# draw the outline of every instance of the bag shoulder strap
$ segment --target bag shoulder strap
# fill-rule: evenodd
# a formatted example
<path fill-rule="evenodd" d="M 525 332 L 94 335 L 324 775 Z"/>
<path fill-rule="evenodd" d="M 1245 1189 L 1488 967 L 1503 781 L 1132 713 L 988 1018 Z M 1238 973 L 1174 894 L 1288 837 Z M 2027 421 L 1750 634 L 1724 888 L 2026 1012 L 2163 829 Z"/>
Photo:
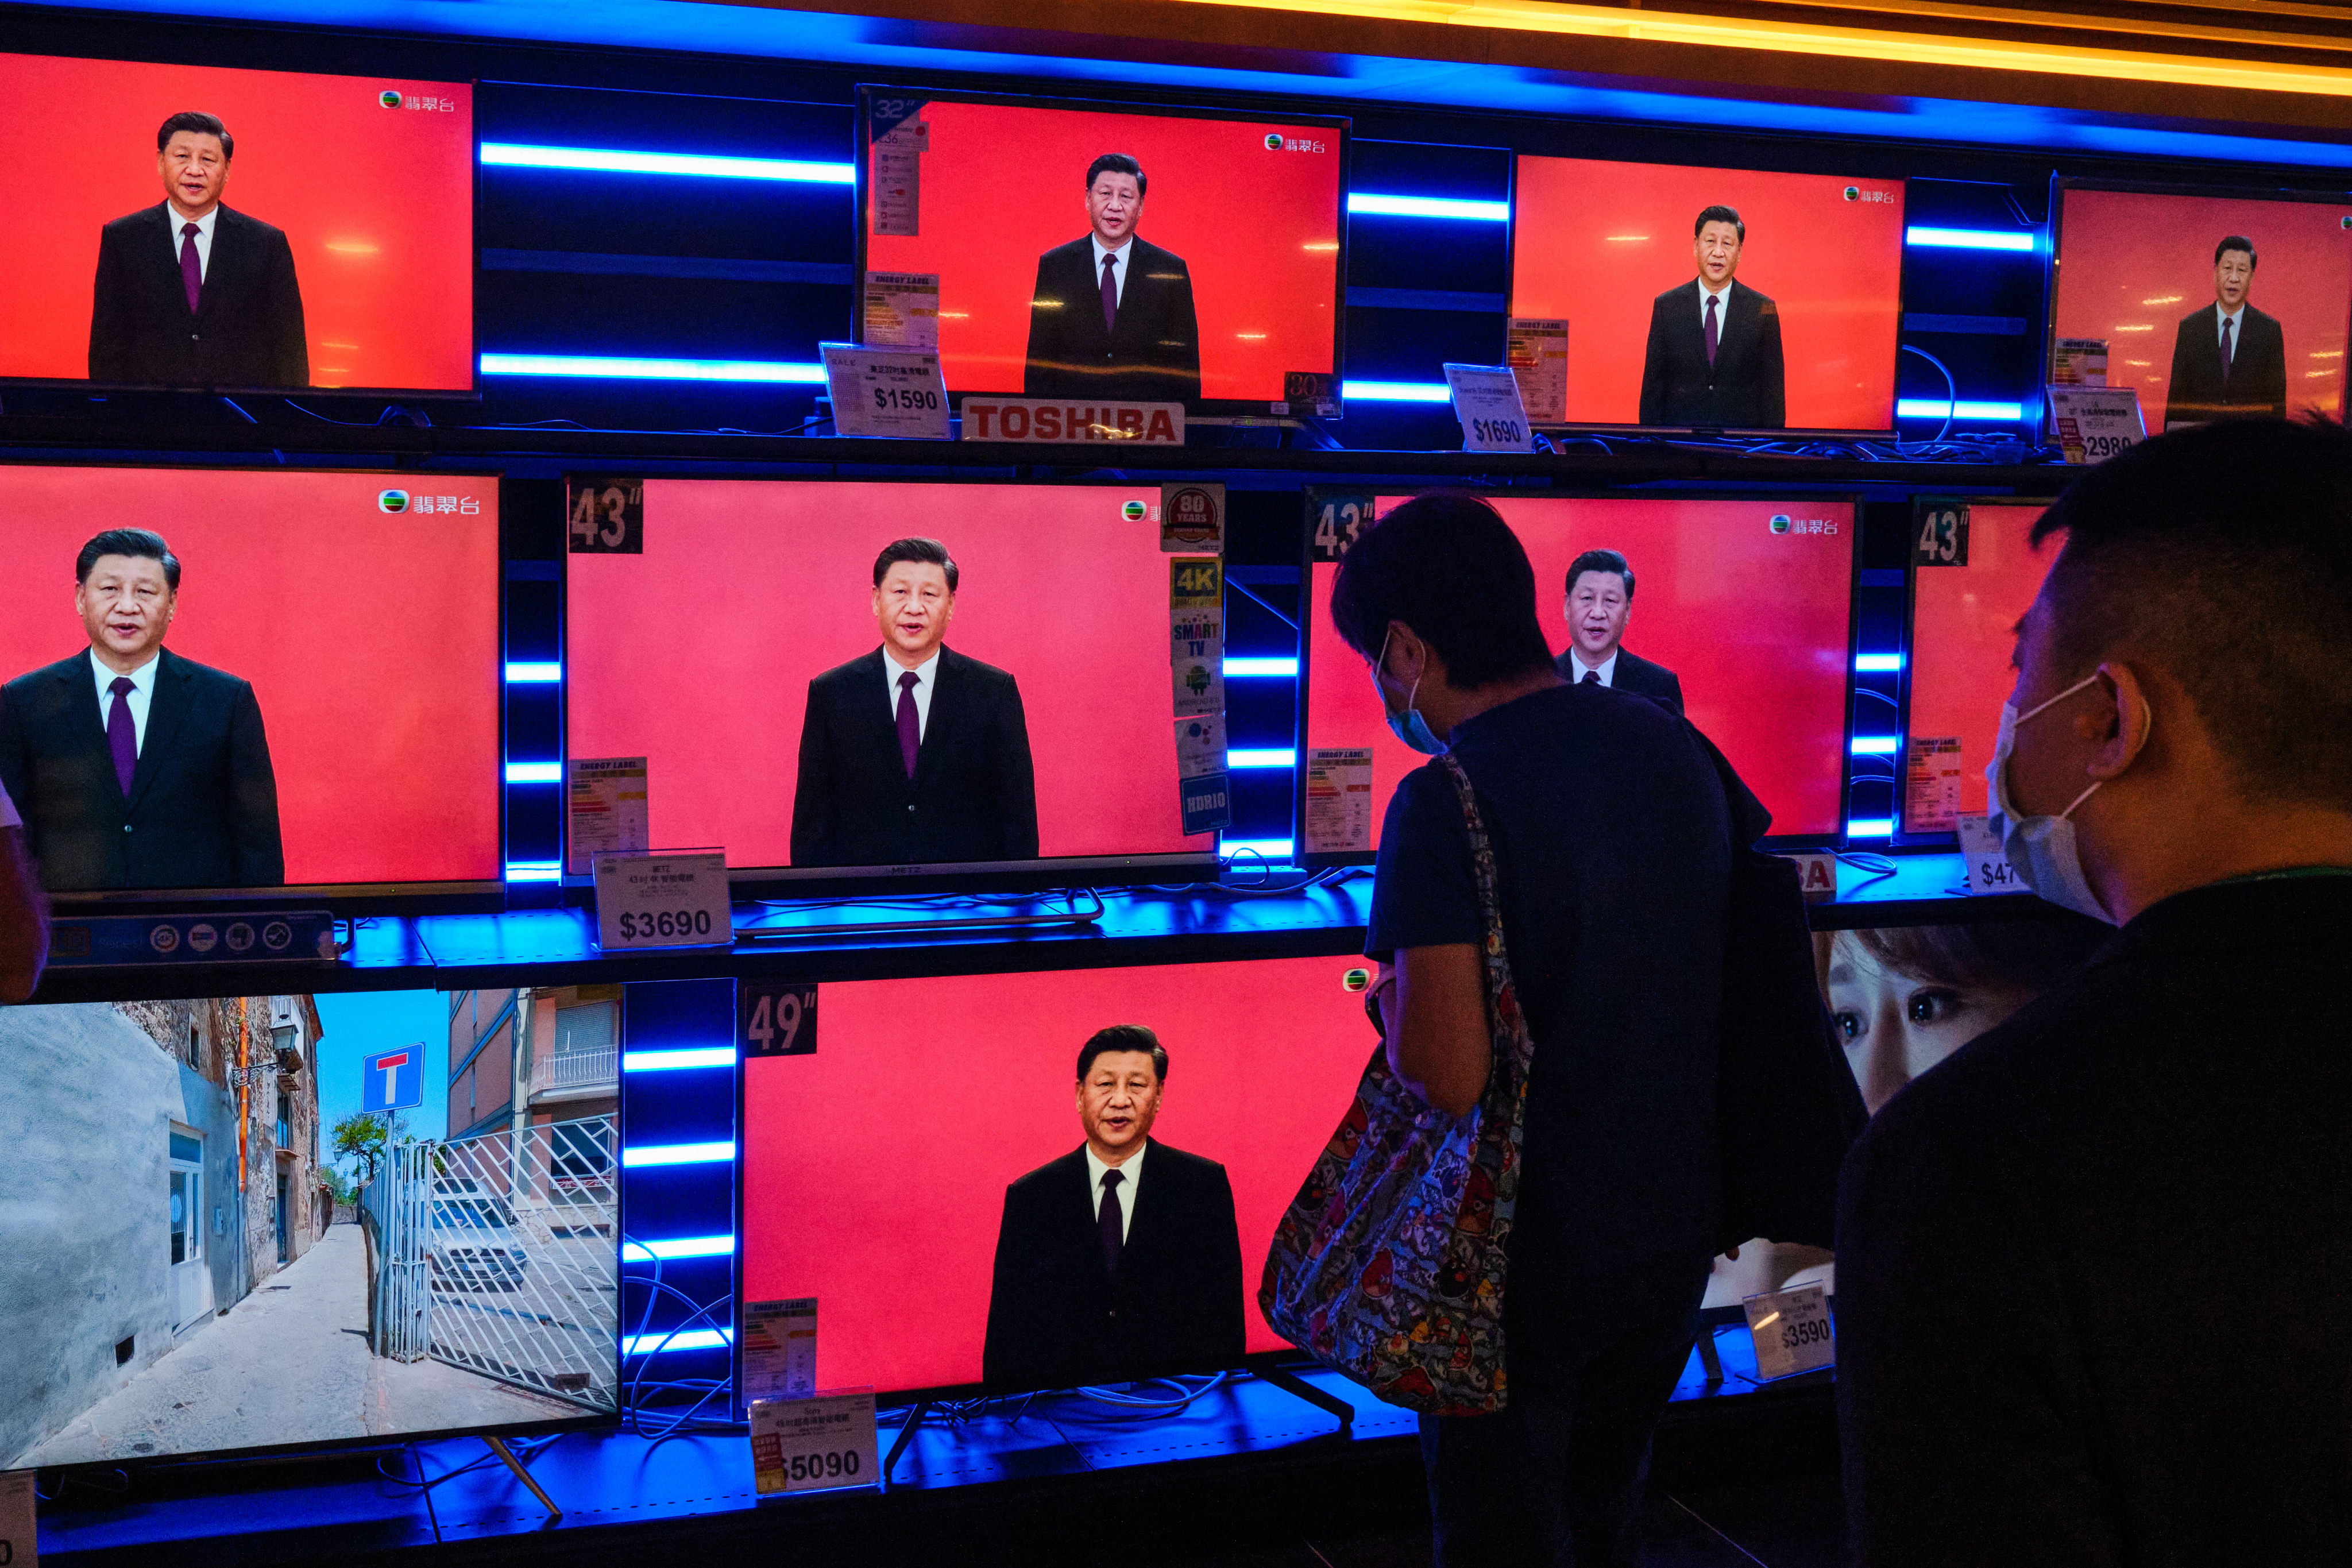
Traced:
<path fill-rule="evenodd" d="M 1459 762 L 1449 752 L 1438 756 L 1454 784 L 1470 844 L 1474 881 L 1478 896 L 1484 936 L 1481 951 L 1491 1032 L 1500 1047 L 1507 1034 L 1512 1037 L 1511 1057 L 1523 1058 L 1531 1052 L 1531 1042 L 1517 1014 L 1515 988 L 1500 913 L 1496 862 L 1470 779 Z M 1500 1005 L 1507 995 L 1511 998 L 1507 1010 L 1514 1023 L 1507 1030 L 1495 1028 L 1504 1009 Z M 1523 1074 L 1529 1062 L 1517 1058 L 1513 1064 Z"/>

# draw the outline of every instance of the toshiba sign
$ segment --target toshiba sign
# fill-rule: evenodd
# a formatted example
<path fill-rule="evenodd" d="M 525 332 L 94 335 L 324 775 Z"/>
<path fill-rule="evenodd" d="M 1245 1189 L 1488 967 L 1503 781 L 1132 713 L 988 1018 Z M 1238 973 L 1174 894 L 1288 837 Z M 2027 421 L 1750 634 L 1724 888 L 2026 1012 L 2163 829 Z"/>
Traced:
<path fill-rule="evenodd" d="M 961 438 L 965 440 L 1045 443 L 1119 443 L 1181 447 L 1184 441 L 1184 409 L 1181 403 L 992 398 L 966 397 L 961 404 Z"/>

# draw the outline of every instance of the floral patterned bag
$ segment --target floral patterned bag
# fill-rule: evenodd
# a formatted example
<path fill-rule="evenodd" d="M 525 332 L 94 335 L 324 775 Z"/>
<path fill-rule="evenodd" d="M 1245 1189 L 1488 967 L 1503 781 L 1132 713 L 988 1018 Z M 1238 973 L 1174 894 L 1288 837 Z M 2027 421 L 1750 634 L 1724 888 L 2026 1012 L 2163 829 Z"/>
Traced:
<path fill-rule="evenodd" d="M 1498 1412 L 1507 1400 L 1503 1318 L 1507 1248 L 1518 1186 L 1525 1089 L 1533 1047 L 1511 980 L 1497 903 L 1496 861 L 1466 774 L 1452 756 L 1444 756 L 1465 812 L 1484 925 L 1485 985 L 1494 1061 L 1486 1089 L 1474 1110 L 1457 1120 L 1427 1103 L 1396 1078 L 1383 1045 L 1375 1047 L 1350 1109 L 1277 1226 L 1262 1277 L 1258 1300 L 1268 1322 L 1293 1343 L 1389 1402 L 1427 1414 L 1462 1415 Z"/>

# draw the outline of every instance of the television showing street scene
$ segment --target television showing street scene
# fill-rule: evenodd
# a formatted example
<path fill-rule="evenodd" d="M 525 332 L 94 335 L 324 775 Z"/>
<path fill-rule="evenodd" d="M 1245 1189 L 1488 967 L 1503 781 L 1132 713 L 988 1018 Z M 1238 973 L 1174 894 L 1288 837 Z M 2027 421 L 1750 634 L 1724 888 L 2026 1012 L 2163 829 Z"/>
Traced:
<path fill-rule="evenodd" d="M 10 1349 L 0 1361 L 0 1469 L 100 1465 L 456 1432 L 553 1427 L 610 1417 L 617 1407 L 617 987 L 231 996 L 0 1009 L 0 1318 Z"/>

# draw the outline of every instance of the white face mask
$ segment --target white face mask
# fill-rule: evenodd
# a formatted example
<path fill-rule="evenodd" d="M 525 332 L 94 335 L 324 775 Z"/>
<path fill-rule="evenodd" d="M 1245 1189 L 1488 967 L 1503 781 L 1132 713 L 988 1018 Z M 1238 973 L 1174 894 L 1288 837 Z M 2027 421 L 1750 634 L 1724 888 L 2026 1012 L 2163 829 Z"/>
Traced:
<path fill-rule="evenodd" d="M 2095 780 L 2057 816 L 2021 816 L 2006 792 L 2006 773 L 2017 729 L 2060 701 L 2097 682 L 2096 671 L 2020 716 L 2012 700 L 2003 704 L 1994 754 L 1986 771 L 1990 807 L 1987 829 L 2000 840 L 2010 864 L 2026 886 L 2045 900 L 2115 925 L 2088 882 L 2081 863 L 2072 813 L 2105 781 Z"/>

